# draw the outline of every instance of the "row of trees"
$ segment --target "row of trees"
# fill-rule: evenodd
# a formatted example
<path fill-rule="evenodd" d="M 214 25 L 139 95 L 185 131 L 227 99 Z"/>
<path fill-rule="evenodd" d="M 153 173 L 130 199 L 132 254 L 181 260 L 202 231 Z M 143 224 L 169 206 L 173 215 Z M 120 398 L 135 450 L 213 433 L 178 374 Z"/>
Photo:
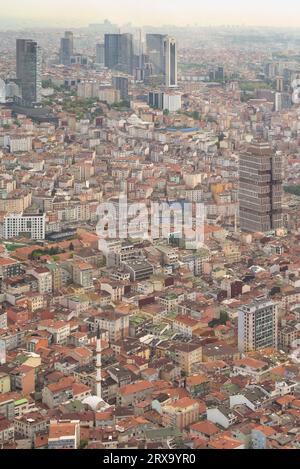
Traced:
<path fill-rule="evenodd" d="M 35 250 L 30 254 L 29 259 L 33 260 L 37 260 L 41 258 L 43 256 L 48 255 L 52 257 L 57 255 L 62 254 L 66 252 L 67 251 L 58 247 L 50 247 L 52 248 L 41 249 L 43 248 Z M 74 251 L 75 248 L 74 247 L 73 243 L 70 243 L 69 248 L 70 251 Z"/>

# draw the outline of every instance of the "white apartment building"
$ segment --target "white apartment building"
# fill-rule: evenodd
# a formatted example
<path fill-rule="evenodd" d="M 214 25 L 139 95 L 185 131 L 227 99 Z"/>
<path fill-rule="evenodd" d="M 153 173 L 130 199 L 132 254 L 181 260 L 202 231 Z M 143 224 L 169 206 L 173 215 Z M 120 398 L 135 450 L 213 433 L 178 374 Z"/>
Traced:
<path fill-rule="evenodd" d="M 85 99 L 94 98 L 98 97 L 99 84 L 95 81 L 90 80 L 88 81 L 81 81 L 78 85 L 77 89 L 77 93 L 78 97 Z"/>
<path fill-rule="evenodd" d="M 21 235 L 30 235 L 31 239 L 40 240 L 45 239 L 46 214 L 38 215 L 25 215 L 21 213 L 16 213 L 14 214 L 10 214 L 4 217 L 4 221 L 2 229 L 3 233 L 2 234 L 4 239 L 16 238 Z"/>
<path fill-rule="evenodd" d="M 172 112 L 176 112 L 180 110 L 182 106 L 182 98 L 180 93 L 164 93 L 163 100 L 163 109 L 168 111 L 172 113 Z"/>
<path fill-rule="evenodd" d="M 191 202 L 202 202 L 203 198 L 203 190 L 201 189 L 193 189 L 189 190 L 186 190 L 185 196 L 186 194 L 186 199 Z"/>
<path fill-rule="evenodd" d="M 243 353 L 271 347 L 277 348 L 278 326 L 278 304 L 263 298 L 259 298 L 247 305 L 242 306 L 238 313 L 238 345 L 239 351 Z"/>
<path fill-rule="evenodd" d="M 46 330 L 53 335 L 54 342 L 57 344 L 66 344 L 67 341 L 70 334 L 70 324 L 66 322 L 62 321 L 48 320 L 44 320 L 40 322 L 38 326 L 38 330 Z"/>
<path fill-rule="evenodd" d="M 4 147 L 9 148 L 10 153 L 23 152 L 28 152 L 32 150 L 32 136 L 24 135 L 10 135 L 4 137 Z"/>
<path fill-rule="evenodd" d="M 50 270 L 46 268 L 42 267 L 38 267 L 38 268 L 28 270 L 27 272 L 31 275 L 32 275 L 37 279 L 39 292 L 42 295 L 49 293 L 52 293 L 53 287 L 52 274 Z"/>

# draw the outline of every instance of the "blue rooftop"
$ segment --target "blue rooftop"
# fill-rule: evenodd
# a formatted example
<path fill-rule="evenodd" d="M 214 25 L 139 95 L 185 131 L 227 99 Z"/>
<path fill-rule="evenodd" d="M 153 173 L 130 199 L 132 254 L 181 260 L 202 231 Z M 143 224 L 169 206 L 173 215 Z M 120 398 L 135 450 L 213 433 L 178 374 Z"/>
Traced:
<path fill-rule="evenodd" d="M 191 132 L 195 132 L 200 130 L 200 128 L 199 127 L 189 128 L 182 128 L 170 127 L 166 129 L 167 131 L 176 132 L 187 132 L 185 133 Z"/>

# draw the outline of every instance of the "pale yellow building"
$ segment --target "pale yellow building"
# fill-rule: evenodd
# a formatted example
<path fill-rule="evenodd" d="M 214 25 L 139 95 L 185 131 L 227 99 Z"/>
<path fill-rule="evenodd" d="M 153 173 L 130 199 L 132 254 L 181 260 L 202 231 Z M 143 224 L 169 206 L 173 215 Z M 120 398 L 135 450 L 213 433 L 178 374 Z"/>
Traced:
<path fill-rule="evenodd" d="M 10 378 L 8 374 L 6 373 L 0 373 L 0 394 L 4 394 L 10 392 L 11 388 L 10 382 Z"/>

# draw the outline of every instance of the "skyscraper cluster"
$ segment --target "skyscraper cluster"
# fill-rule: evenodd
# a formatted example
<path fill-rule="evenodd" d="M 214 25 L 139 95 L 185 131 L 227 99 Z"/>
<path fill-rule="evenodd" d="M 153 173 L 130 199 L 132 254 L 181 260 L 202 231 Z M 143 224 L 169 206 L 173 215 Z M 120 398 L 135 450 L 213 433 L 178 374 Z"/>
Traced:
<path fill-rule="evenodd" d="M 32 30 L 30 39 L 17 39 L 17 79 L 15 72 L 15 31 L 0 31 L 0 299 L 0 449 L 108 449 L 111 456 L 114 449 L 173 449 L 300 449 L 300 349 L 299 345 L 300 317 L 300 204 L 299 103 L 295 101 L 300 71 L 295 69 L 295 48 L 289 50 L 290 38 L 272 32 L 256 36 L 253 48 L 253 30 L 221 28 L 168 27 L 170 35 L 154 26 L 147 35 L 130 24 L 121 30 L 107 21 L 74 31 Z M 272 43 L 272 60 L 265 46 Z M 173 35 L 180 37 L 180 51 Z"/>
<path fill-rule="evenodd" d="M 146 34 L 146 40 L 147 54 L 149 58 L 149 61 L 152 65 L 154 75 L 164 75 L 164 84 L 168 87 L 177 87 L 177 44 L 175 38 L 161 34 Z"/>
<path fill-rule="evenodd" d="M 134 54 L 133 39 L 132 34 L 105 34 L 104 45 L 105 66 L 110 69 L 114 69 L 129 74 L 133 74 L 135 69 L 142 68 L 145 70 L 151 70 L 152 75 L 159 75 L 163 76 L 165 86 L 170 87 L 177 87 L 177 44 L 175 38 L 160 34 L 146 34 L 146 55 L 141 53 L 137 58 Z"/>

